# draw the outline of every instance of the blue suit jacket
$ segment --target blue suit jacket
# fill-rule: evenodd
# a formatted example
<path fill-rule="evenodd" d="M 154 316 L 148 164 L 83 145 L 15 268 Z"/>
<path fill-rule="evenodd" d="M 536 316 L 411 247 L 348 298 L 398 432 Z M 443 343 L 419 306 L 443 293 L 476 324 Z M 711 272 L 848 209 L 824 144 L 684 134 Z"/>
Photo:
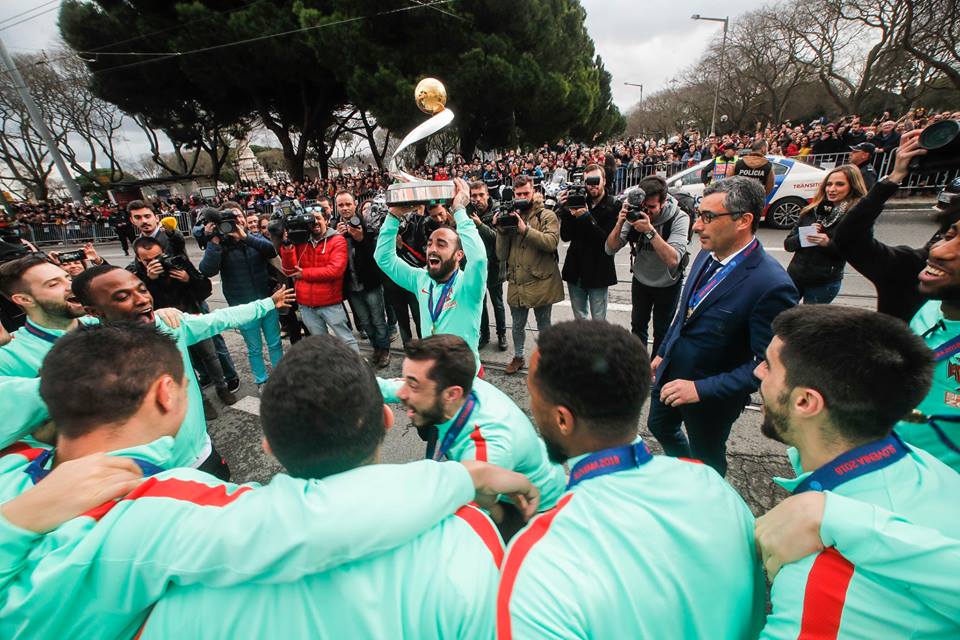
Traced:
<path fill-rule="evenodd" d="M 701 401 L 730 399 L 741 403 L 760 386 L 753 374 L 754 367 L 765 357 L 765 351 L 772 338 L 771 322 L 782 311 L 798 304 L 798 292 L 783 267 L 759 246 L 703 300 L 688 319 L 686 315 L 692 291 L 710 256 L 710 251 L 701 251 L 693 262 L 674 320 L 661 345 L 658 355 L 662 358 L 654 386 L 657 390 L 665 383 L 675 379 L 694 380 Z"/>

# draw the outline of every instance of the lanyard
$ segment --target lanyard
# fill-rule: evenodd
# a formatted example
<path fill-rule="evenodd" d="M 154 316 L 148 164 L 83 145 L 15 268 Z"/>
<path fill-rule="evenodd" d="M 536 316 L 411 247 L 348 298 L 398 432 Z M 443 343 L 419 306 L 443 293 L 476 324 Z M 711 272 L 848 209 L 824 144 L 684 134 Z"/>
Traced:
<path fill-rule="evenodd" d="M 59 336 L 49 333 L 34 325 L 28 320 L 24 326 L 25 330 L 32 335 L 53 344 L 58 340 Z"/>
<path fill-rule="evenodd" d="M 449 295 L 460 269 L 456 268 L 451 276 L 443 286 L 438 300 L 435 306 L 433 300 L 434 282 L 430 284 L 428 307 L 433 324 L 435 325 L 449 296 Z"/>
<path fill-rule="evenodd" d="M 885 438 L 860 446 L 837 457 L 812 473 L 794 489 L 793 494 L 797 494 L 810 490 L 832 490 L 848 481 L 886 467 L 906 456 L 909 450 L 894 433 Z"/>
<path fill-rule="evenodd" d="M 471 391 L 456 419 L 445 435 L 439 448 L 437 449 L 432 457 L 433 460 L 440 460 L 446 456 L 446 454 L 452 446 L 468 421 L 478 401 L 475 391 Z"/>
<path fill-rule="evenodd" d="M 642 441 L 635 444 L 607 449 L 592 453 L 577 463 L 571 471 L 569 480 L 566 489 L 570 489 L 584 480 L 628 469 L 638 468 L 652 459 L 652 455 L 646 445 Z"/>
<path fill-rule="evenodd" d="M 745 251 L 733 259 L 719 270 L 701 287 L 693 293 L 688 302 L 688 308 L 690 312 L 695 309 L 710 292 L 715 288 L 744 260 L 759 246 L 759 242 L 755 239 Z"/>
<path fill-rule="evenodd" d="M 44 468 L 45 464 L 53 455 L 55 449 L 51 449 L 46 451 L 33 460 L 23 471 L 30 476 L 35 485 L 52 471 Z M 148 461 L 133 457 L 129 458 L 140 467 L 145 477 L 153 476 L 165 470 L 163 468 Z"/>
<path fill-rule="evenodd" d="M 960 335 L 959 335 L 933 349 L 935 362 L 940 362 L 948 359 L 959 352 L 960 352 Z"/>

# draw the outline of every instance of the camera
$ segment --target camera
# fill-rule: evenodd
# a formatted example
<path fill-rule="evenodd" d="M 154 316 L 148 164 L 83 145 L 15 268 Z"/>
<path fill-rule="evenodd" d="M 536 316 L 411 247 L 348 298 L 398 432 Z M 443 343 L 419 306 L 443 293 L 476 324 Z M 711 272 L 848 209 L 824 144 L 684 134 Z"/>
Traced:
<path fill-rule="evenodd" d="M 626 201 L 627 211 L 626 218 L 628 222 L 635 222 L 641 218 L 644 211 L 644 202 L 646 198 L 645 192 L 639 188 L 635 188 L 627 193 Z"/>
<path fill-rule="evenodd" d="M 928 151 L 925 155 L 917 156 L 912 159 L 909 166 L 910 172 L 928 174 L 960 167 L 960 120 L 943 120 L 926 127 L 922 132 L 917 140 L 920 147 Z"/>
<path fill-rule="evenodd" d="M 166 273 L 172 270 L 188 270 L 189 264 L 187 259 L 181 255 L 162 254 L 157 259 Z"/>
<path fill-rule="evenodd" d="M 601 181 L 600 175 L 586 177 L 582 183 L 578 182 L 572 184 L 567 187 L 567 194 L 566 207 L 569 209 L 577 209 L 587 207 L 588 197 L 587 186 L 599 186 Z"/>
<path fill-rule="evenodd" d="M 63 263 L 81 261 L 85 260 L 85 254 L 83 250 L 74 250 L 76 251 L 62 252 L 58 253 L 57 256 L 58 261 L 62 264 Z"/>
<path fill-rule="evenodd" d="M 273 216 L 274 221 L 279 220 L 282 226 L 281 236 L 284 230 L 287 235 L 287 244 L 302 244 L 308 242 L 316 225 L 315 219 L 312 212 L 305 210 L 300 202 L 294 199 L 281 202 L 276 207 Z"/>
<path fill-rule="evenodd" d="M 0 240 L 14 244 L 19 244 L 23 237 L 23 232 L 19 223 L 14 222 L 0 228 Z"/>
<path fill-rule="evenodd" d="M 231 210 L 219 210 L 212 207 L 206 207 L 200 211 L 199 217 L 203 220 L 204 224 L 210 223 L 214 224 L 213 236 L 218 236 L 222 238 L 227 235 L 238 231 L 237 216 L 235 212 Z"/>

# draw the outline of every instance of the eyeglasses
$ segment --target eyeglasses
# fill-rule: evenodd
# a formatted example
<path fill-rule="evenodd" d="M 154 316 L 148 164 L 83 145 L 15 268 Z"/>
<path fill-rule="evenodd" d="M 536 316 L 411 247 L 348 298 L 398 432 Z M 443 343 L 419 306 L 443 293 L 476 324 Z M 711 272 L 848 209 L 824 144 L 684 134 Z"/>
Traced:
<path fill-rule="evenodd" d="M 726 212 L 715 212 L 700 210 L 697 215 L 700 220 L 706 224 L 713 222 L 716 218 L 728 216 L 737 217 L 749 212 L 742 211 Z"/>

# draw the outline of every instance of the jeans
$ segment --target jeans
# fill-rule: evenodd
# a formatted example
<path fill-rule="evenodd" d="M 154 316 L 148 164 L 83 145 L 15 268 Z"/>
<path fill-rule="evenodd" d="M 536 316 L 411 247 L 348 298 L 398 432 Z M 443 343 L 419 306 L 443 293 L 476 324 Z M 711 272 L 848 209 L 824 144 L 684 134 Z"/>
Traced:
<path fill-rule="evenodd" d="M 300 305 L 301 316 L 306 327 L 313 336 L 328 335 L 328 328 L 354 350 L 359 352 L 359 347 L 356 339 L 349 327 L 346 311 L 341 303 L 318 307 Z"/>
<path fill-rule="evenodd" d="M 280 333 L 280 326 L 277 312 L 274 308 L 267 316 L 239 328 L 246 345 L 248 358 L 255 383 L 260 384 L 266 381 L 268 376 L 262 352 L 264 337 L 267 344 L 271 364 L 274 368 L 279 362 L 283 354 Z"/>
<path fill-rule="evenodd" d="M 419 303 L 415 295 L 396 284 L 388 278 L 384 278 L 383 287 L 385 300 L 394 313 L 404 346 L 413 336 L 410 324 L 411 316 L 415 324 L 416 337 L 421 338 L 421 327 Z"/>
<path fill-rule="evenodd" d="M 379 286 L 373 289 L 367 289 L 349 293 L 349 301 L 358 325 L 367 335 L 374 349 L 389 349 L 390 344 L 387 329 L 383 289 Z"/>
<path fill-rule="evenodd" d="M 238 380 L 238 376 L 231 355 L 223 337 L 219 333 L 211 338 L 213 342 L 224 376 L 227 381 Z M 210 313 L 210 309 L 206 302 L 202 301 L 199 306 L 203 313 Z"/>
<path fill-rule="evenodd" d="M 804 286 L 796 285 L 800 296 L 804 304 L 829 304 L 838 294 L 842 285 L 842 280 L 818 285 Z"/>
<path fill-rule="evenodd" d="M 676 284 L 666 287 L 652 287 L 642 284 L 633 277 L 631 292 L 632 309 L 631 316 L 631 331 L 641 339 L 646 347 L 648 340 L 648 331 L 651 315 L 653 316 L 653 331 L 654 339 L 651 354 L 656 355 L 662 340 L 667 332 L 674 317 L 683 287 L 682 278 Z"/>
<path fill-rule="evenodd" d="M 512 326 L 512 333 L 514 344 L 514 352 L 516 357 L 524 358 L 525 330 L 530 308 L 526 307 L 517 307 L 511 306 Z M 550 327 L 551 323 L 551 319 L 552 305 L 546 305 L 534 308 L 534 313 L 538 331 L 542 331 Z"/>
<path fill-rule="evenodd" d="M 226 388 L 227 386 L 225 375 L 222 367 L 217 355 L 215 347 L 211 339 L 206 339 L 189 346 L 188 349 L 190 356 L 195 368 L 201 368 L 217 388 Z"/>
<path fill-rule="evenodd" d="M 589 304 L 589 316 L 596 320 L 605 320 L 607 311 L 608 288 L 585 288 L 571 282 L 567 282 L 571 305 L 575 319 L 580 320 L 588 319 L 588 302 Z"/>
<path fill-rule="evenodd" d="M 497 336 L 504 336 L 506 331 L 505 320 L 505 307 L 503 299 L 503 283 L 488 280 L 487 289 L 488 294 L 485 298 L 483 307 L 480 330 L 480 337 L 481 341 L 488 341 L 490 336 L 489 318 L 487 306 L 487 298 L 492 303 L 496 325 L 496 330 Z"/>

